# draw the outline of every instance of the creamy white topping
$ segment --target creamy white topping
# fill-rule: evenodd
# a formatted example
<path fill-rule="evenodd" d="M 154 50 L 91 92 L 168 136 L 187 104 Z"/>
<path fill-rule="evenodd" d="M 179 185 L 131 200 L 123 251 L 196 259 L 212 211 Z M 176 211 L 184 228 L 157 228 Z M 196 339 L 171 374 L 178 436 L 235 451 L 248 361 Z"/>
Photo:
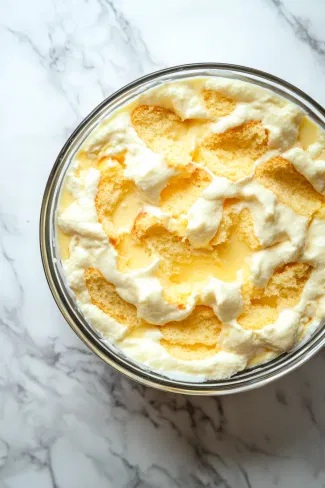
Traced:
<path fill-rule="evenodd" d="M 124 174 L 126 178 L 134 181 L 140 190 L 144 193 L 148 200 L 154 203 L 158 203 L 161 190 L 165 187 L 170 177 L 175 174 L 175 170 L 168 167 L 162 155 L 155 153 L 149 149 L 137 134 L 131 122 L 129 113 L 124 112 L 111 119 L 106 121 L 93 131 L 84 143 L 84 150 L 91 153 L 100 151 L 100 156 L 113 156 L 127 151 L 125 159 L 126 168 Z"/>
<path fill-rule="evenodd" d="M 284 153 L 283 157 L 292 163 L 297 171 L 300 173 L 312 184 L 316 191 L 325 195 L 325 160 L 313 160 L 311 156 L 307 152 L 300 148 L 296 147 Z"/>
<path fill-rule="evenodd" d="M 251 259 L 252 280 L 256 286 L 264 286 L 277 267 L 292 261 L 308 262 L 315 267 L 305 287 L 299 302 L 294 308 L 281 310 L 275 323 L 258 330 L 244 330 L 236 320 L 242 311 L 241 277 L 230 284 L 212 277 L 200 291 L 192 291 L 183 310 L 164 299 L 162 286 L 156 275 L 159 259 L 148 266 L 131 272 L 119 272 L 117 265 L 117 252 L 110 242 L 98 220 L 95 203 L 100 171 L 93 168 L 75 173 L 76 161 L 68 173 L 67 183 L 76 201 L 59 214 L 58 223 L 63 231 L 79 237 L 71 239 L 69 259 L 62 261 L 70 287 L 75 291 L 80 309 L 92 325 L 133 359 L 170 376 L 198 381 L 207 378 L 226 378 L 245 368 L 249 360 L 265 347 L 277 353 L 287 350 L 295 345 L 306 322 L 306 310 L 313 311 L 314 322 L 325 318 L 325 220 L 313 220 L 308 229 L 308 219 L 297 214 L 290 208 L 280 202 L 272 192 L 253 180 L 253 176 L 234 182 L 209 172 L 212 182 L 188 211 L 186 236 L 194 248 L 205 247 L 214 236 L 221 222 L 224 199 L 239 198 L 238 211 L 246 207 L 250 210 L 254 224 L 254 231 L 264 249 L 254 253 Z M 205 359 L 187 361 L 172 357 L 160 343 L 162 335 L 157 328 L 150 328 L 140 337 L 124 337 L 127 328 L 91 304 L 83 272 L 90 267 L 97 268 L 109 282 L 114 284 L 119 295 L 137 308 L 138 316 L 153 324 L 161 325 L 186 318 L 198 303 L 211 306 L 218 317 L 225 325 L 221 333 L 219 342 L 224 349 Z M 249 120 L 260 120 L 270 133 L 268 157 L 275 151 L 290 161 L 311 183 L 317 191 L 323 193 L 325 186 L 325 162 L 313 160 L 310 152 L 297 148 L 288 149 L 296 139 L 303 114 L 295 105 L 262 88 L 236 80 L 218 78 L 205 81 L 204 88 L 216 90 L 237 101 L 237 108 L 230 115 L 213 120 L 210 131 L 221 132 Z M 104 122 L 91 133 L 83 145 L 83 151 L 109 157 L 126 151 L 124 177 L 133 181 L 148 201 L 146 211 L 162 219 L 168 228 L 173 229 L 173 217 L 167 213 L 163 214 L 158 206 L 160 192 L 176 172 L 168 166 L 163 156 L 150 150 L 138 136 L 126 111 Z M 200 97 L 191 84 L 167 84 L 141 97 L 141 103 L 149 103 L 173 109 L 181 118 L 207 118 L 208 114 Z"/>
<path fill-rule="evenodd" d="M 211 127 L 212 132 L 221 133 L 228 129 L 242 124 L 250 120 L 260 120 L 265 128 L 269 131 L 269 149 L 275 148 L 284 150 L 294 143 L 297 138 L 298 132 L 299 124 L 303 116 L 302 111 L 295 105 L 284 100 L 271 91 L 242 81 L 222 78 L 214 78 L 208 80 L 205 84 L 205 89 L 216 90 L 226 97 L 234 98 L 237 102 L 235 110 L 227 116 L 219 118 Z"/>
<path fill-rule="evenodd" d="M 208 112 L 201 98 L 193 88 L 189 84 L 179 83 L 175 83 L 171 84 L 165 84 L 162 86 L 149 91 L 138 100 L 141 104 L 156 105 L 172 110 L 183 120 L 188 119 L 206 119 L 208 116 Z"/>
<path fill-rule="evenodd" d="M 204 303 L 212 307 L 215 313 L 222 322 L 229 323 L 237 318 L 242 311 L 243 305 L 241 293 L 241 281 L 229 283 L 215 278 L 212 278 L 209 283 L 203 290 L 202 297 Z"/>

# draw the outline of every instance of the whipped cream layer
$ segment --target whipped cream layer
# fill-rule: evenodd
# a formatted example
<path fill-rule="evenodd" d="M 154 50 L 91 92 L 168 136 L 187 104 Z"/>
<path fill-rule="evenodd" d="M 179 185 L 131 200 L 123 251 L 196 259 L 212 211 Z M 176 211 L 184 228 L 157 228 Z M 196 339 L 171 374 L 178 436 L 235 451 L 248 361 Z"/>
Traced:
<path fill-rule="evenodd" d="M 148 92 L 132 102 L 131 108 L 143 104 L 166 108 L 172 111 L 182 120 L 200 120 L 209 134 L 221 134 L 248 121 L 261 121 L 268 133 L 268 146 L 266 152 L 256 160 L 251 175 L 235 181 L 216 175 L 199 161 L 190 161 L 193 166 L 205 170 L 211 182 L 184 216 L 184 236 L 194 249 L 206 248 L 218 231 L 222 219 L 224 203 L 227 199 L 238 199 L 236 207 L 239 214 L 243 209 L 249 209 L 254 225 L 254 232 L 262 247 L 254 252 L 248 262 L 251 284 L 264 288 L 278 266 L 293 262 L 307 263 L 313 268 L 296 306 L 281 309 L 276 321 L 259 329 L 244 329 L 237 320 L 243 309 L 243 286 L 246 279 L 239 271 L 236 281 L 228 282 L 212 277 L 199 289 L 193 289 L 182 307 L 170 302 L 165 298 L 163 286 L 157 275 L 159 258 L 153 260 L 148 266 L 127 272 L 118 269 L 118 252 L 99 220 L 96 209 L 96 197 L 102 171 L 91 162 L 104 157 L 107 165 L 113 164 L 113 157 L 124 154 L 124 178 L 134 183 L 142 197 L 141 211 L 156 218 L 171 232 L 176 228 L 173 214 L 161 210 L 159 203 L 161 192 L 182 169 L 176 165 L 171 165 L 163 154 L 152 151 L 139 136 L 132 124 L 129 107 L 101 122 L 83 143 L 81 150 L 90 163 L 85 164 L 77 155 L 66 176 L 58 217 L 59 232 L 69 237 L 67 254 L 62 251 L 62 263 L 68 284 L 75 294 L 79 308 L 91 325 L 132 359 L 169 377 L 194 381 L 227 378 L 244 369 L 258 357 L 263 362 L 291 349 L 310 334 L 325 316 L 325 221 L 320 216 L 309 218 L 299 214 L 279 200 L 273 192 L 254 179 L 254 171 L 259 165 L 275 156 L 281 156 L 291 163 L 311 184 L 317 192 L 324 194 L 325 184 L 325 136 L 319 128 L 316 140 L 304 148 L 297 144 L 299 130 L 305 115 L 296 105 L 259 86 L 237 80 L 221 78 L 210 78 L 166 84 Z M 200 359 L 183 360 L 170 354 L 161 343 L 163 336 L 158 326 L 186 319 L 198 305 L 210 306 L 222 324 L 217 351 L 211 356 Z M 138 334 L 130 334 L 126 324 L 120 323 L 93 304 L 86 285 L 85 272 L 89 268 L 96 268 L 110 284 L 114 285 L 119 296 L 136 307 L 138 317 L 148 324 Z M 230 114 L 223 116 L 211 115 L 201 95 L 202 89 L 217 92 L 236 101 L 236 106 Z M 193 151 L 200 138 L 200 133 L 194 133 L 188 143 Z M 131 233 L 131 228 L 123 228 L 120 233 Z"/>

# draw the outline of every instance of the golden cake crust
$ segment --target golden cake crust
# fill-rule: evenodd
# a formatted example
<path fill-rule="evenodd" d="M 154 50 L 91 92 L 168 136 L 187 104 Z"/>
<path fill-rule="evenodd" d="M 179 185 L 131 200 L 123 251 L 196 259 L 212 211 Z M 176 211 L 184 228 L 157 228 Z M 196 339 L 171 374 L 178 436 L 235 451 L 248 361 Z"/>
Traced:
<path fill-rule="evenodd" d="M 202 161 L 215 175 L 225 177 L 231 180 L 236 181 L 252 173 L 255 161 L 266 152 L 268 143 L 268 132 L 263 126 L 260 121 L 249 121 L 239 126 L 229 129 L 222 133 L 213 134 L 204 139 L 201 144 L 196 157 L 197 161 Z"/>
<path fill-rule="evenodd" d="M 309 218 L 323 206 L 325 202 L 324 197 L 315 190 L 312 185 L 308 182 L 304 176 L 297 172 L 292 163 L 281 157 L 275 157 L 263 163 L 256 168 L 255 175 L 256 179 L 267 188 L 273 192 L 282 203 L 289 206 L 297 213 Z"/>

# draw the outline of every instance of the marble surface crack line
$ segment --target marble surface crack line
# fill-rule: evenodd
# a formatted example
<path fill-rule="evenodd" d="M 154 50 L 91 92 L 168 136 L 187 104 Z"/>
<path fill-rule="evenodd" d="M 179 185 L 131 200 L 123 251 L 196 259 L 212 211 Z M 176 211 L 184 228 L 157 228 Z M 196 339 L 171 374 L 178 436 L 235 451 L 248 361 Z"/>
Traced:
<path fill-rule="evenodd" d="M 51 455 L 50 446 L 47 450 L 47 465 L 51 481 L 52 485 L 53 488 L 59 488 L 59 486 L 56 480 L 56 477 L 53 469 Z"/>
<path fill-rule="evenodd" d="M 132 25 L 123 12 L 116 7 L 116 3 L 112 0 L 99 0 L 100 4 L 104 7 L 109 8 L 125 37 L 127 45 L 131 48 L 138 57 L 138 61 L 140 65 L 141 74 L 145 74 L 146 70 L 144 65 L 143 60 L 148 64 L 150 68 L 158 69 L 162 66 L 154 60 L 146 43 L 143 38 L 141 33 L 139 29 Z"/>
<path fill-rule="evenodd" d="M 49 75 L 53 75 L 58 74 L 57 66 L 56 63 L 57 63 L 59 54 L 56 51 L 53 45 L 49 53 L 49 59 L 47 59 L 47 56 L 43 55 L 41 51 L 28 35 L 18 30 L 13 29 L 5 25 L 2 25 L 3 30 L 4 29 L 13 36 L 21 43 L 27 45 L 38 59 L 41 65 Z M 53 76 L 49 76 L 51 84 L 59 91 L 68 103 L 71 109 L 76 116 L 80 119 L 80 112 L 78 106 L 71 100 L 63 86 L 60 80 Z M 52 37 L 49 31 L 49 39 L 52 44 Z M 68 47 L 65 47 L 65 51 L 62 52 L 67 52 Z"/>
<path fill-rule="evenodd" d="M 24 289 L 16 266 L 15 259 L 8 254 L 2 239 L 0 239 L 0 255 L 7 264 L 11 272 L 14 283 L 16 287 L 16 291 L 14 295 L 15 299 L 13 304 L 4 300 L 1 304 L 4 313 L 0 317 L 0 322 L 7 330 L 14 326 L 15 328 L 19 328 L 20 316 L 24 302 Z M 5 217 L 0 214 L 0 218 L 1 238 L 6 234 L 13 235 L 17 235 L 13 228 L 7 223 Z"/>
<path fill-rule="evenodd" d="M 305 408 L 307 412 L 311 422 L 318 431 L 319 429 L 315 415 L 313 409 L 311 401 L 307 397 L 303 397 L 302 400 L 302 404 L 304 408 Z"/>
<path fill-rule="evenodd" d="M 245 481 L 247 488 L 253 488 L 248 475 L 247 471 L 238 463 L 237 465 L 239 470 L 241 473 Z"/>
<path fill-rule="evenodd" d="M 292 29 L 295 35 L 299 40 L 305 44 L 325 62 L 325 41 L 318 39 L 311 33 L 310 22 L 309 20 L 293 14 L 286 8 L 282 0 L 269 0 L 276 9 L 278 13 Z"/>

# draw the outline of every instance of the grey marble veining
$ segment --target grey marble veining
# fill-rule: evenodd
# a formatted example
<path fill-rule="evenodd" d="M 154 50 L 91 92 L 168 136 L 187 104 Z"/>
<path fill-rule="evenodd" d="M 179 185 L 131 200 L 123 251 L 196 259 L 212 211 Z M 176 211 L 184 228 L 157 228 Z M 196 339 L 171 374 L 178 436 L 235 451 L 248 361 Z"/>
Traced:
<path fill-rule="evenodd" d="M 325 57 L 325 41 L 317 36 L 313 31 L 313 27 L 308 17 L 303 17 L 291 11 L 286 4 L 287 3 L 280 0 L 270 0 L 273 5 L 277 10 L 280 17 L 290 26 L 293 31 L 294 35 L 301 41 L 307 45 L 314 53 L 318 55 L 324 63 Z M 318 6 L 321 6 L 320 2 Z"/>
<path fill-rule="evenodd" d="M 271 72 L 295 84 L 324 104 L 325 3 L 321 0 L 263 0 L 215 2 L 211 0 L 166 0 L 159 2 L 124 0 L 46 0 L 16 1 L 4 0 L 0 3 L 1 129 L 0 228 L 0 389 L 0 486 L 6 488 L 80 488 L 97 487 L 132 488 L 227 487 L 231 488 L 306 487 L 325 487 L 325 413 L 324 350 L 300 369 L 275 383 L 256 391 L 224 398 L 184 397 L 152 390 L 129 381 L 107 367 L 86 349 L 65 323 L 52 299 L 43 274 L 38 247 L 38 219 L 43 190 L 53 162 L 64 141 L 84 116 L 107 95 L 124 84 L 146 73 L 163 67 L 187 62 L 216 61 L 243 64 Z"/>

